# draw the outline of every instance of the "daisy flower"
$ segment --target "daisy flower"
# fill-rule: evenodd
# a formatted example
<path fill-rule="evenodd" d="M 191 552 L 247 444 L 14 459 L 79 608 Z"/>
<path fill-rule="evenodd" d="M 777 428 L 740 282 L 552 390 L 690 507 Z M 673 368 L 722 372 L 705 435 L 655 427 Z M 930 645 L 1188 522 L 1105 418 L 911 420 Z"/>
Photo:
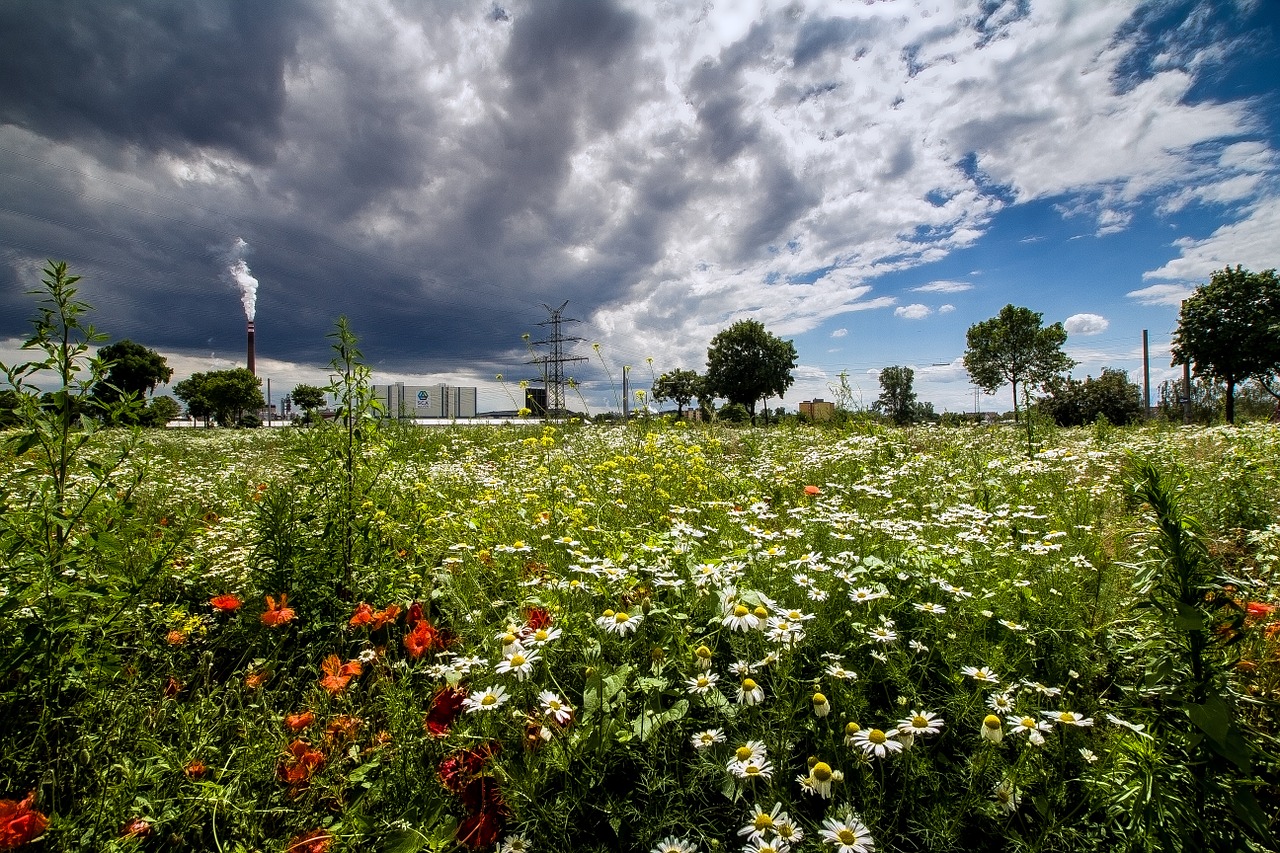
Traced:
<path fill-rule="evenodd" d="M 886 597 L 887 593 L 870 589 L 865 587 L 852 590 L 849 593 L 849 598 L 856 603 L 868 603 L 880 598 Z"/>
<path fill-rule="evenodd" d="M 686 684 L 689 693 L 699 695 L 705 695 L 714 689 L 719 677 L 716 673 L 706 672 L 687 679 Z"/>
<path fill-rule="evenodd" d="M 825 673 L 830 677 L 843 680 L 854 680 L 858 677 L 855 672 L 845 669 L 841 663 L 837 662 L 831 664 L 826 668 Z"/>
<path fill-rule="evenodd" d="M 812 703 L 815 714 L 819 717 L 825 717 L 830 713 L 831 707 L 829 702 L 823 693 L 818 692 L 813 694 Z"/>
<path fill-rule="evenodd" d="M 1089 727 L 1093 725 L 1093 719 L 1084 717 L 1071 711 L 1041 711 L 1042 715 L 1054 722 L 1081 727 Z"/>
<path fill-rule="evenodd" d="M 932 712 L 927 712 L 919 710 L 914 710 L 911 716 L 899 721 L 898 726 L 900 734 L 910 734 L 914 736 L 936 735 L 945 724 L 943 720 Z"/>
<path fill-rule="evenodd" d="M 816 761 L 811 768 L 808 776 L 798 776 L 797 780 L 801 785 L 803 793 L 816 795 L 826 799 L 830 799 L 832 782 L 842 781 L 844 775 L 838 771 L 834 771 L 826 762 Z"/>
<path fill-rule="evenodd" d="M 891 644 L 897 640 L 898 636 L 896 632 L 886 625 L 882 625 L 872 629 L 868 633 L 871 639 L 884 644 Z"/>
<path fill-rule="evenodd" d="M 563 726 L 568 724 L 572 718 L 573 707 L 552 691 L 544 690 L 539 694 L 538 699 L 544 714 L 549 717 L 557 724 Z"/>
<path fill-rule="evenodd" d="M 758 840 L 748 844 L 743 849 L 743 853 L 790 853 L 790 847 L 784 842 L 777 840 L 770 842 L 766 842 L 762 840 Z"/>
<path fill-rule="evenodd" d="M 774 830 L 779 840 L 789 845 L 799 844 L 804 839 L 804 831 L 794 823 L 787 813 L 784 812 L 774 820 Z"/>
<path fill-rule="evenodd" d="M 756 740 L 749 740 L 735 750 L 734 758 L 730 763 L 742 763 L 753 762 L 758 764 L 766 762 L 767 756 L 767 749 L 763 742 Z"/>
<path fill-rule="evenodd" d="M 495 674 L 513 674 L 518 681 L 524 681 L 532 674 L 533 664 L 540 660 L 539 654 L 535 651 L 526 651 L 517 643 L 510 646 L 510 652 L 495 668 Z"/>
<path fill-rule="evenodd" d="M 761 688 L 754 679 L 748 677 L 743 679 L 737 692 L 737 700 L 740 704 L 747 705 L 758 705 L 764 700 L 765 696 L 762 686 Z"/>
<path fill-rule="evenodd" d="M 533 631 L 528 638 L 528 642 L 533 645 L 542 646 L 554 641 L 562 636 L 562 630 L 557 627 L 542 627 Z"/>
<path fill-rule="evenodd" d="M 916 603 L 912 605 L 916 610 L 933 615 L 944 615 L 947 611 L 944 605 L 938 604 L 925 602 L 927 603 Z"/>
<path fill-rule="evenodd" d="M 791 644 L 797 643 L 804 638 L 804 630 L 802 624 L 779 617 L 770 617 L 766 623 L 766 638 L 772 642 Z"/>
<path fill-rule="evenodd" d="M 829 818 L 824 820 L 821 835 L 823 840 L 836 848 L 837 853 L 871 853 L 874 849 L 874 843 L 866 826 L 850 812 L 846 811 L 841 819 Z"/>
<path fill-rule="evenodd" d="M 1007 780 L 1003 780 L 994 787 L 993 794 L 997 802 L 1006 813 L 1012 813 L 1018 809 L 1021 801 L 1021 793 Z"/>
<path fill-rule="evenodd" d="M 986 701 L 987 706 L 992 710 L 998 713 L 1007 715 L 1012 713 L 1014 709 L 1014 697 L 1008 693 L 993 693 Z"/>
<path fill-rule="evenodd" d="M 773 774 L 773 766 L 766 760 L 757 762 L 749 759 L 749 761 L 734 761 L 729 764 L 728 769 L 731 774 L 739 778 L 751 780 L 758 779 L 769 780 Z"/>
<path fill-rule="evenodd" d="M 522 833 L 517 833 L 504 838 L 498 849 L 497 853 L 528 853 L 531 849 L 527 837 Z"/>
<path fill-rule="evenodd" d="M 693 746 L 699 751 L 707 749 L 714 745 L 725 741 L 725 736 L 721 730 L 717 728 L 712 728 L 694 734 L 691 739 Z"/>
<path fill-rule="evenodd" d="M 507 701 L 508 697 L 504 686 L 492 686 L 486 689 L 474 691 L 464 701 L 464 708 L 469 713 L 495 710 Z"/>
<path fill-rule="evenodd" d="M 674 836 L 669 836 L 658 841 L 650 853 L 696 853 L 697 849 L 696 845 L 691 842 Z"/>
<path fill-rule="evenodd" d="M 853 735 L 854 745 L 863 750 L 866 755 L 884 758 L 888 754 L 903 750 L 903 744 L 895 738 L 897 730 L 892 728 L 889 732 L 874 728 L 869 730 L 861 730 Z"/>
<path fill-rule="evenodd" d="M 644 617 L 640 614 L 633 614 L 622 611 L 615 612 L 607 611 L 601 617 L 596 620 L 598 625 L 608 632 L 623 636 L 635 631 Z"/>
<path fill-rule="evenodd" d="M 1002 741 L 1003 735 L 1003 731 L 1000 718 L 994 714 L 988 714 L 984 719 L 980 729 L 980 734 L 983 739 L 994 744 L 998 744 Z"/>
<path fill-rule="evenodd" d="M 1080 755 L 1087 763 L 1092 764 L 1098 761 L 1098 756 L 1091 749 L 1081 747 L 1079 750 Z"/>
<path fill-rule="evenodd" d="M 961 668 L 961 673 L 981 683 L 998 684 L 1000 679 L 987 667 L 978 667 L 966 666 Z"/>
<path fill-rule="evenodd" d="M 701 645 L 695 651 L 695 662 L 699 669 L 703 671 L 707 671 L 711 668 L 712 662 L 712 651 L 705 645 Z"/>
<path fill-rule="evenodd" d="M 1044 741 L 1043 733 L 1051 730 L 1051 724 L 1044 720 L 1038 720 L 1030 716 L 1021 716 L 1012 715 L 1007 718 L 1007 722 L 1011 725 L 1011 734 L 1027 734 L 1029 740 L 1036 745 L 1042 745 Z"/>
<path fill-rule="evenodd" d="M 744 605 L 739 603 L 726 613 L 722 619 L 722 625 L 729 627 L 732 631 L 747 632 L 758 628 L 760 624 L 760 618 Z"/>
<path fill-rule="evenodd" d="M 754 806 L 750 821 L 738 831 L 738 836 L 746 836 L 749 842 L 763 839 L 776 830 L 776 822 L 780 817 L 789 821 L 788 816 L 781 811 L 782 807 L 781 802 L 776 802 L 771 811 L 766 811 L 758 805 Z"/>
<path fill-rule="evenodd" d="M 1135 733 L 1147 737 L 1151 737 L 1144 732 L 1145 724 L 1137 724 L 1126 721 L 1110 713 L 1106 713 L 1106 719 L 1112 723 L 1127 728 Z"/>
<path fill-rule="evenodd" d="M 845 724 L 844 733 L 844 742 L 845 746 L 852 747 L 856 746 L 856 736 L 861 731 L 861 727 L 855 722 L 849 722 Z"/>

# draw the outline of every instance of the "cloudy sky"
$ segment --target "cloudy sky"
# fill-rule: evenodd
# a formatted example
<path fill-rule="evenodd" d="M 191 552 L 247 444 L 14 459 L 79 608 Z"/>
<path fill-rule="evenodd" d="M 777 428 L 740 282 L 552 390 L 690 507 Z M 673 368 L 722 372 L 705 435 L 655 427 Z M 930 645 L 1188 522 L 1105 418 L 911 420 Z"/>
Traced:
<path fill-rule="evenodd" d="M 245 314 L 233 264 L 255 279 L 259 371 L 279 394 L 298 381 L 325 382 L 333 320 L 347 315 L 378 380 L 479 385 L 481 409 L 511 407 L 504 385 L 536 375 L 529 344 L 547 337 L 547 309 L 566 302 L 574 375 L 593 411 L 612 407 L 624 364 L 638 385 L 675 366 L 702 370 L 709 338 L 735 320 L 752 316 L 796 343 L 801 363 L 785 404 L 830 394 L 843 371 L 868 405 L 879 391 L 875 371 L 890 364 L 915 367 L 919 395 L 940 410 L 973 410 L 976 394 L 959 364 L 967 328 L 1013 302 L 1065 323 L 1078 376 L 1117 366 L 1141 376 L 1141 330 L 1150 329 L 1154 381 L 1165 378 L 1178 300 L 1227 263 L 1257 270 L 1280 266 L 1280 26 L 1271 0 L 979 0 L 634 0 L 504 0 L 499 4 L 442 0 L 171 0 L 9 0 L 0 6 L 0 357 L 13 361 L 45 258 L 68 260 L 101 329 L 162 351 L 181 376 L 243 362 Z M 1009 408 L 1008 392 L 976 401 L 985 409 Z"/>

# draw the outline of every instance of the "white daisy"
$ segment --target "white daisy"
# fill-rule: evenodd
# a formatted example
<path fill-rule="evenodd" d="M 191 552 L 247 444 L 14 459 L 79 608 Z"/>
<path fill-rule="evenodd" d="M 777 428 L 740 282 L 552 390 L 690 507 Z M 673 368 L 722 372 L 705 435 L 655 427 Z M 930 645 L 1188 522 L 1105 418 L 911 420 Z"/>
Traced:
<path fill-rule="evenodd" d="M 522 833 L 517 833 L 506 837 L 498 847 L 498 853 L 528 853 L 531 849 L 527 837 Z"/>
<path fill-rule="evenodd" d="M 933 615 L 944 615 L 947 611 L 944 605 L 927 602 L 925 603 L 916 603 L 912 605 L 916 610 Z"/>
<path fill-rule="evenodd" d="M 936 735 L 945 724 L 943 720 L 932 712 L 927 712 L 915 709 L 910 716 L 898 722 L 898 727 L 900 734 L 910 734 L 914 736 Z"/>
<path fill-rule="evenodd" d="M 749 762 L 762 763 L 766 761 L 767 757 L 767 749 L 764 743 L 758 740 L 748 740 L 746 743 L 735 749 L 734 757 L 730 763 L 745 763 Z"/>
<path fill-rule="evenodd" d="M 658 841 L 650 853 L 696 853 L 697 849 L 696 845 L 686 840 L 673 836 L 668 836 Z"/>
<path fill-rule="evenodd" d="M 527 651 L 517 643 L 509 647 L 510 652 L 495 668 L 495 673 L 500 674 L 512 673 L 518 681 L 524 681 L 532 674 L 533 664 L 540 660 L 540 655 L 535 651 Z"/>
<path fill-rule="evenodd" d="M 886 592 L 879 591 L 864 587 L 849 591 L 849 598 L 856 603 L 867 603 L 887 596 Z"/>
<path fill-rule="evenodd" d="M 821 832 L 823 840 L 835 847 L 838 853 L 870 853 L 875 849 L 873 840 L 866 826 L 847 809 L 841 819 L 829 818 L 824 820 Z"/>
<path fill-rule="evenodd" d="M 719 677 L 716 673 L 709 672 L 705 672 L 686 680 L 686 685 L 688 692 L 698 695 L 705 695 L 709 693 L 714 689 Z"/>
<path fill-rule="evenodd" d="M 1050 723 L 1044 720 L 1038 720 L 1030 716 L 1021 716 L 1011 715 L 1006 720 L 1011 726 L 1010 733 L 1015 734 L 1026 734 L 1031 743 L 1041 746 L 1044 742 L 1043 733 L 1050 731 L 1052 727 Z"/>
<path fill-rule="evenodd" d="M 996 684 L 999 683 L 999 677 L 986 667 L 978 667 L 966 666 L 961 668 L 962 674 L 982 683 Z"/>
<path fill-rule="evenodd" d="M 987 706 L 994 711 L 1001 714 L 1010 714 L 1013 712 L 1015 705 L 1013 696 L 1008 693 L 993 693 L 986 701 Z"/>
<path fill-rule="evenodd" d="M 897 729 L 892 729 L 887 732 L 874 728 L 869 730 L 861 730 L 853 735 L 854 745 L 862 749 L 867 756 L 882 758 L 891 753 L 900 752 L 903 748 L 903 744 L 896 739 Z"/>
<path fill-rule="evenodd" d="M 754 806 L 749 822 L 738 831 L 738 836 L 746 836 L 749 841 L 765 839 L 770 835 L 775 833 L 777 820 L 781 817 L 789 819 L 781 810 L 782 806 L 781 802 L 776 802 L 771 811 L 767 811 L 758 805 Z"/>
<path fill-rule="evenodd" d="M 1093 719 L 1084 717 L 1071 711 L 1041 711 L 1042 715 L 1054 722 L 1081 727 L 1089 727 L 1093 725 Z"/>
<path fill-rule="evenodd" d="M 1007 780 L 1003 780 L 994 787 L 993 794 L 997 802 L 1006 813 L 1012 813 L 1018 809 L 1021 801 L 1021 793 Z"/>
<path fill-rule="evenodd" d="M 739 603 L 726 612 L 722 620 L 722 624 L 734 631 L 747 632 L 754 630 L 760 626 L 760 618 L 743 604 Z"/>
<path fill-rule="evenodd" d="M 539 695 L 538 699 L 544 714 L 560 725 L 567 725 L 572 718 L 573 707 L 552 691 L 544 690 Z"/>
<path fill-rule="evenodd" d="M 725 736 L 721 730 L 717 728 L 712 728 L 694 734 L 691 739 L 694 747 L 699 751 L 707 749 L 714 745 L 725 741 Z"/>
<path fill-rule="evenodd" d="M 509 699 L 504 686 L 492 686 L 485 689 L 472 692 L 464 701 L 464 708 L 468 713 L 495 710 Z"/>
<path fill-rule="evenodd" d="M 755 705 L 759 704 L 764 700 L 765 696 L 763 689 L 754 679 L 748 677 L 743 679 L 737 692 L 737 700 L 740 704 L 747 705 Z"/>
<path fill-rule="evenodd" d="M 734 761 L 729 764 L 728 769 L 731 774 L 739 778 L 751 780 L 760 779 L 769 780 L 773 774 L 773 767 L 769 761 Z"/>

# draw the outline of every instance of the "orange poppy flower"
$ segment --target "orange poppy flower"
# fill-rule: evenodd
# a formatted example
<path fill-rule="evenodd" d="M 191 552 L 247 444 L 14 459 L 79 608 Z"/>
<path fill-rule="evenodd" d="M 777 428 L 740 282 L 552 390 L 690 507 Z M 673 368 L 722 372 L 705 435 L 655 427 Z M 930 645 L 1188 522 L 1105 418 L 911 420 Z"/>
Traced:
<path fill-rule="evenodd" d="M 394 623 L 402 609 L 397 604 L 391 604 L 381 611 L 376 612 L 372 615 L 371 630 L 376 631 L 388 624 Z"/>
<path fill-rule="evenodd" d="M 288 747 L 290 758 L 282 760 L 278 766 L 277 773 L 281 780 L 292 786 L 297 786 L 307 781 L 314 772 L 323 766 L 325 759 L 322 753 L 311 748 L 310 744 L 301 740 L 295 740 Z"/>
<path fill-rule="evenodd" d="M 173 629 L 168 632 L 166 636 L 166 640 L 169 645 L 177 646 L 185 644 L 188 635 L 182 631 L 177 629 Z"/>
<path fill-rule="evenodd" d="M 329 850 L 334 837 L 327 831 L 322 829 L 316 829 L 294 837 L 286 848 L 286 853 L 325 853 Z"/>
<path fill-rule="evenodd" d="M 314 722 L 315 716 L 310 710 L 298 713 L 290 714 L 285 717 L 285 723 L 286 727 L 295 732 L 310 726 Z"/>
<path fill-rule="evenodd" d="M 242 606 L 242 601 L 236 596 L 232 594 L 224 593 L 211 598 L 209 604 L 216 610 L 223 612 L 232 612 Z"/>
<path fill-rule="evenodd" d="M 444 648 L 445 644 L 440 632 L 428 621 L 424 619 L 416 624 L 411 632 L 404 637 L 404 646 L 413 660 L 422 656 L 425 652 Z"/>
<path fill-rule="evenodd" d="M 330 654 L 322 664 L 322 670 L 327 674 L 319 682 L 322 687 L 335 696 L 345 688 L 352 678 L 361 674 L 362 668 L 360 661 L 355 660 L 342 664 L 336 654 Z"/>
<path fill-rule="evenodd" d="M 806 485 L 804 488 L 804 493 L 808 496 L 816 496 L 821 494 L 821 488 L 815 485 Z"/>
<path fill-rule="evenodd" d="M 360 602 L 348 623 L 349 627 L 356 627 L 369 624 L 373 618 L 374 612 L 371 606 L 365 602 Z"/>
<path fill-rule="evenodd" d="M 247 688 L 252 689 L 257 689 L 267 682 L 271 676 L 270 670 L 261 670 L 246 675 L 244 682 Z"/>
<path fill-rule="evenodd" d="M 196 760 L 187 763 L 184 767 L 184 772 L 187 777 L 193 779 L 197 779 L 203 777 L 207 772 L 207 766 L 201 761 Z"/>
<path fill-rule="evenodd" d="M 287 593 L 281 593 L 279 605 L 270 594 L 264 598 L 268 609 L 261 615 L 261 621 L 270 628 L 289 623 L 295 618 L 295 611 L 287 605 Z"/>
<path fill-rule="evenodd" d="M 35 795 L 34 791 L 20 801 L 4 799 L 0 801 L 0 850 L 9 850 L 25 845 L 42 834 L 48 825 L 48 818 L 33 807 Z"/>

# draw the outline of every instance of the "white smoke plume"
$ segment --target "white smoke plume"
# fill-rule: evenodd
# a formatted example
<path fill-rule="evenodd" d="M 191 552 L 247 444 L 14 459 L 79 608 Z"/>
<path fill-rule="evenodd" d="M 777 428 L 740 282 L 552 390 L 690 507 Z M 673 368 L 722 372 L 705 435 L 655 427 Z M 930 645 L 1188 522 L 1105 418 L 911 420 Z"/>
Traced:
<path fill-rule="evenodd" d="M 253 321 L 256 313 L 256 298 L 259 282 L 251 273 L 245 258 L 249 250 L 249 245 L 243 238 L 237 237 L 227 254 L 227 276 L 233 285 L 239 290 L 246 320 Z"/>

